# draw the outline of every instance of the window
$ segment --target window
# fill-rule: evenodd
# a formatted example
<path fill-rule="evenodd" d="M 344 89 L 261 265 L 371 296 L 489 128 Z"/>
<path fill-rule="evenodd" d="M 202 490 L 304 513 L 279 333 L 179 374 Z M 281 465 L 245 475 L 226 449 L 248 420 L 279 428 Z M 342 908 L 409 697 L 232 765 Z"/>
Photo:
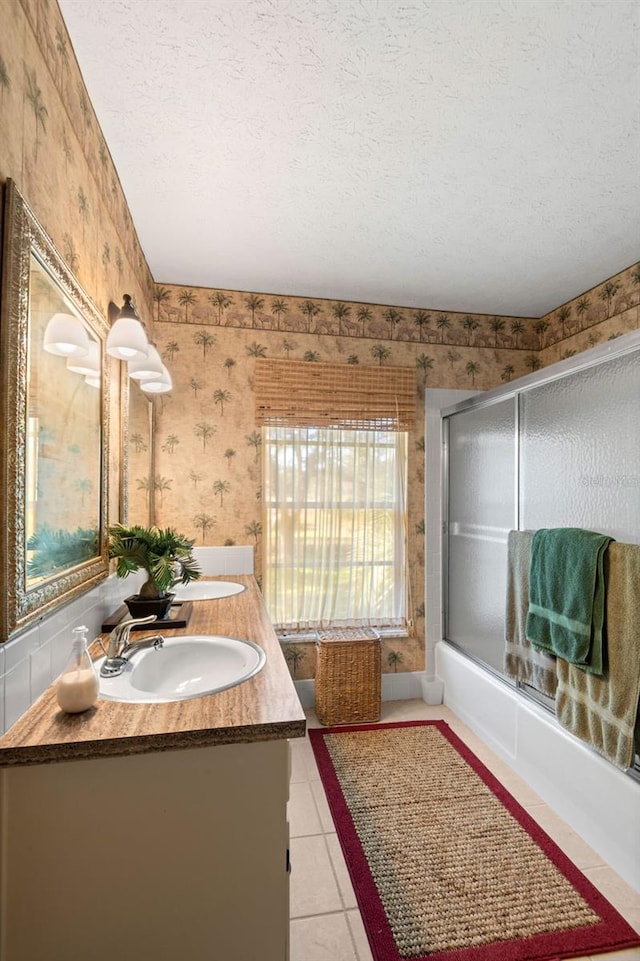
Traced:
<path fill-rule="evenodd" d="M 264 486 L 263 493 L 264 595 L 270 615 L 277 628 L 303 629 L 336 626 L 403 626 L 406 620 L 406 492 L 407 435 L 406 431 L 362 430 L 311 427 L 267 426 L 263 430 Z"/>

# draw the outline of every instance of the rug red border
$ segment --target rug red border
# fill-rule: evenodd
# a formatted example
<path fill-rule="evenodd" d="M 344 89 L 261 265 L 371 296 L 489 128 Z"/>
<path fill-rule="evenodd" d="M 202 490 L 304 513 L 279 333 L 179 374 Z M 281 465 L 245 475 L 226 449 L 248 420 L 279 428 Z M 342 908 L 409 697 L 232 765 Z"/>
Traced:
<path fill-rule="evenodd" d="M 324 740 L 325 734 L 418 726 L 435 726 L 451 744 L 581 895 L 602 920 L 599 924 L 512 941 L 415 957 L 411 961 L 551 961 L 619 950 L 640 945 L 640 937 L 518 802 L 443 720 L 340 726 L 325 728 L 309 728 L 308 732 L 332 815 L 354 888 L 364 924 L 375 961 L 409 961 L 406 957 L 399 954 L 375 883 L 370 871 Z"/>

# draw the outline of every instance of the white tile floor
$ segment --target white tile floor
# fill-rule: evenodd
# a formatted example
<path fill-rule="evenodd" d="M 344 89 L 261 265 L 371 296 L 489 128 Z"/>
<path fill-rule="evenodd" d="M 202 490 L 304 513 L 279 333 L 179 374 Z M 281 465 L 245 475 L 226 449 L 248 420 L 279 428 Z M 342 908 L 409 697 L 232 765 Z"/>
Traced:
<path fill-rule="evenodd" d="M 352 887 L 317 769 L 308 738 L 292 741 L 292 770 L 289 815 L 291 839 L 290 961 L 373 961 Z M 444 707 L 431 707 L 419 700 L 383 702 L 381 722 L 443 718 L 468 745 L 626 919 L 630 924 L 640 931 L 640 896 L 626 883 L 516 775 L 479 740 L 451 711 Z M 599 955 L 592 961 L 640 961 L 640 947 Z M 314 712 L 307 712 L 308 727 L 319 727 Z"/>

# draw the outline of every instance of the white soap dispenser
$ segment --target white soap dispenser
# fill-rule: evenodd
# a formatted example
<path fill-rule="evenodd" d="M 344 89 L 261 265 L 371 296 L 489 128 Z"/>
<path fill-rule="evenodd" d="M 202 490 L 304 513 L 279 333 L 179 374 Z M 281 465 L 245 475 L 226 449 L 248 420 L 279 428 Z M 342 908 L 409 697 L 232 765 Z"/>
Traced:
<path fill-rule="evenodd" d="M 87 649 L 87 627 L 83 625 L 73 629 L 73 648 L 71 654 L 57 683 L 57 700 L 61 709 L 68 713 L 79 713 L 87 710 L 95 704 L 98 697 L 99 689 L 98 677 Z"/>

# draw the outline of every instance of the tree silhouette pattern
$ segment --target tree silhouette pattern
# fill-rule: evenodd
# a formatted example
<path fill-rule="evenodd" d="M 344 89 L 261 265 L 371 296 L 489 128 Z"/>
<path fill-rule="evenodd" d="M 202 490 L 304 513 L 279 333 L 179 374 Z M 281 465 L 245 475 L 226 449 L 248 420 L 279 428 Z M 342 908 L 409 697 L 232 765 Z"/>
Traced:
<path fill-rule="evenodd" d="M 287 645 L 283 648 L 285 659 L 291 668 L 292 677 L 295 679 L 297 676 L 297 671 L 300 664 L 307 656 L 307 652 L 304 646 L 300 645 Z"/>
<path fill-rule="evenodd" d="M 216 433 L 216 427 L 206 422 L 200 422 L 194 426 L 194 434 L 198 437 L 202 439 L 203 447 L 203 451 L 205 451 L 207 443 Z"/>
<path fill-rule="evenodd" d="M 69 267 L 86 279 L 95 276 L 91 256 L 102 262 L 97 283 L 88 292 L 104 303 L 104 290 L 117 289 L 132 270 L 150 318 L 158 324 L 156 338 L 166 343 L 163 356 L 175 366 L 174 393 L 153 401 L 160 424 L 157 476 L 136 479 L 148 495 L 169 501 L 172 521 L 176 510 L 183 511 L 184 527 L 195 529 L 203 542 L 260 544 L 260 520 L 252 515 L 260 487 L 260 442 L 252 434 L 252 353 L 246 354 L 244 340 L 232 336 L 244 328 L 254 329 L 268 355 L 301 359 L 305 354 L 335 363 L 386 363 L 417 367 L 420 399 L 423 386 L 476 386 L 484 389 L 514 378 L 632 328 L 635 315 L 626 309 L 640 302 L 640 267 L 636 266 L 600 283 L 543 318 L 497 317 L 394 306 L 221 290 L 194 291 L 181 285 L 152 286 L 120 185 L 77 68 L 60 14 L 50 5 L 51 17 L 41 18 L 48 35 L 48 52 L 32 51 L 31 62 L 13 76 L 0 56 L 0 105 L 14 99 L 25 107 L 22 153 L 63 173 L 68 183 L 68 203 L 50 215 L 52 235 L 58 239 Z M 197 345 L 178 325 L 195 323 L 204 328 L 215 325 L 231 335 L 221 346 L 223 357 L 216 357 L 209 343 Z M 216 523 L 212 510 L 212 485 L 223 469 L 233 488 L 224 494 L 224 519 Z M 233 401 L 219 404 L 219 444 L 206 427 L 213 428 L 214 392 L 222 387 L 233 376 Z M 417 503 L 422 497 L 414 461 L 410 483 Z M 82 237 L 101 238 L 91 253 Z M 374 344 L 389 350 L 389 356 L 370 354 Z M 420 562 L 416 561 L 416 584 L 421 580 Z M 626 311 L 624 325 L 611 326 Z M 55 131 L 52 118 L 65 116 Z M 205 517 L 204 526 L 196 526 L 195 517 Z M 542 319 L 549 325 L 543 329 L 534 327 Z M 418 602 L 415 617 L 425 606 Z"/>
<path fill-rule="evenodd" d="M 224 495 L 231 490 L 231 486 L 229 482 L 225 480 L 219 479 L 214 482 L 213 488 L 214 495 L 220 497 L 220 507 L 224 507 Z"/>
<path fill-rule="evenodd" d="M 47 132 L 46 124 L 48 117 L 48 110 L 44 103 L 42 91 L 38 84 L 36 70 L 27 70 L 26 77 L 26 97 L 33 111 L 35 123 L 34 148 L 34 160 L 38 160 L 38 149 L 40 141 L 38 133 L 41 127 L 43 133 Z"/>
<path fill-rule="evenodd" d="M 397 668 L 403 662 L 404 658 L 401 652 L 396 650 L 390 650 L 387 656 L 387 662 L 390 667 L 393 667 L 394 673 L 397 672 Z"/>
<path fill-rule="evenodd" d="M 252 294 L 244 298 L 244 301 L 251 314 L 252 326 L 255 327 L 255 314 L 257 310 L 262 310 L 264 303 L 264 298 L 256 294 Z"/>
<path fill-rule="evenodd" d="M 371 347 L 371 356 L 378 361 L 379 366 L 382 366 L 383 362 L 391 356 L 391 352 L 390 348 L 383 344 L 376 344 Z"/>
<path fill-rule="evenodd" d="M 342 323 L 345 318 L 348 318 L 351 312 L 351 306 L 342 302 L 337 302 L 331 306 L 331 311 L 334 317 L 338 322 L 338 331 L 341 336 L 343 332 Z"/>
<path fill-rule="evenodd" d="M 184 307 L 185 313 L 185 323 L 188 323 L 188 313 L 189 307 L 194 306 L 196 302 L 196 297 L 193 291 L 189 289 L 182 289 L 178 295 L 178 302 L 180 306 Z"/>
<path fill-rule="evenodd" d="M 193 519 L 193 525 L 196 530 L 201 532 L 202 538 L 202 544 L 204 544 L 206 535 L 213 527 L 216 522 L 214 517 L 206 513 L 198 513 Z"/>
<path fill-rule="evenodd" d="M 4 60 L 0 54 L 0 105 L 4 104 L 4 96 L 6 91 L 10 91 L 11 87 L 11 79 Z"/>
<path fill-rule="evenodd" d="M 222 389 L 218 389 L 214 391 L 213 398 L 215 405 L 219 407 L 221 416 L 225 415 L 224 414 L 224 405 L 231 400 L 231 393 L 227 390 Z"/>
<path fill-rule="evenodd" d="M 203 329 L 198 331 L 194 336 L 195 343 L 202 347 L 203 360 L 206 360 L 207 352 L 216 342 L 215 336 L 206 330 Z"/>
<path fill-rule="evenodd" d="M 607 320 L 611 315 L 611 307 L 613 299 L 620 289 L 620 283 L 618 282 L 608 281 L 602 288 L 599 295 L 601 300 L 605 301 L 607 313 Z"/>
<path fill-rule="evenodd" d="M 431 319 L 431 314 L 423 310 L 419 310 L 414 313 L 413 318 L 419 333 L 418 338 L 421 343 L 423 339 L 423 331 L 429 326 Z"/>
<path fill-rule="evenodd" d="M 310 331 L 313 319 L 321 312 L 321 308 L 311 300 L 305 300 L 301 307 L 302 314 L 307 318 L 307 332 Z"/>
<path fill-rule="evenodd" d="M 273 314 L 277 319 L 277 329 L 280 329 L 281 317 L 289 310 L 288 305 L 285 299 L 277 298 L 272 301 L 271 309 Z"/>
<path fill-rule="evenodd" d="M 156 305 L 156 321 L 160 322 L 160 308 L 161 304 L 166 303 L 171 299 L 171 290 L 158 284 L 154 289 L 154 301 Z"/>
<path fill-rule="evenodd" d="M 176 434 L 170 433 L 172 434 L 167 435 L 166 439 L 162 446 L 162 450 L 170 454 L 174 453 L 176 447 L 180 442 L 179 438 Z"/>
<path fill-rule="evenodd" d="M 440 343 L 444 345 L 444 339 L 445 333 L 451 326 L 451 321 L 449 317 L 445 314 L 441 314 L 436 321 L 436 326 L 440 333 Z"/>
<path fill-rule="evenodd" d="M 231 306 L 233 302 L 232 298 L 227 294 L 221 291 L 215 291 L 209 298 L 209 302 L 217 309 L 218 317 L 218 324 L 222 326 L 223 312 Z"/>

